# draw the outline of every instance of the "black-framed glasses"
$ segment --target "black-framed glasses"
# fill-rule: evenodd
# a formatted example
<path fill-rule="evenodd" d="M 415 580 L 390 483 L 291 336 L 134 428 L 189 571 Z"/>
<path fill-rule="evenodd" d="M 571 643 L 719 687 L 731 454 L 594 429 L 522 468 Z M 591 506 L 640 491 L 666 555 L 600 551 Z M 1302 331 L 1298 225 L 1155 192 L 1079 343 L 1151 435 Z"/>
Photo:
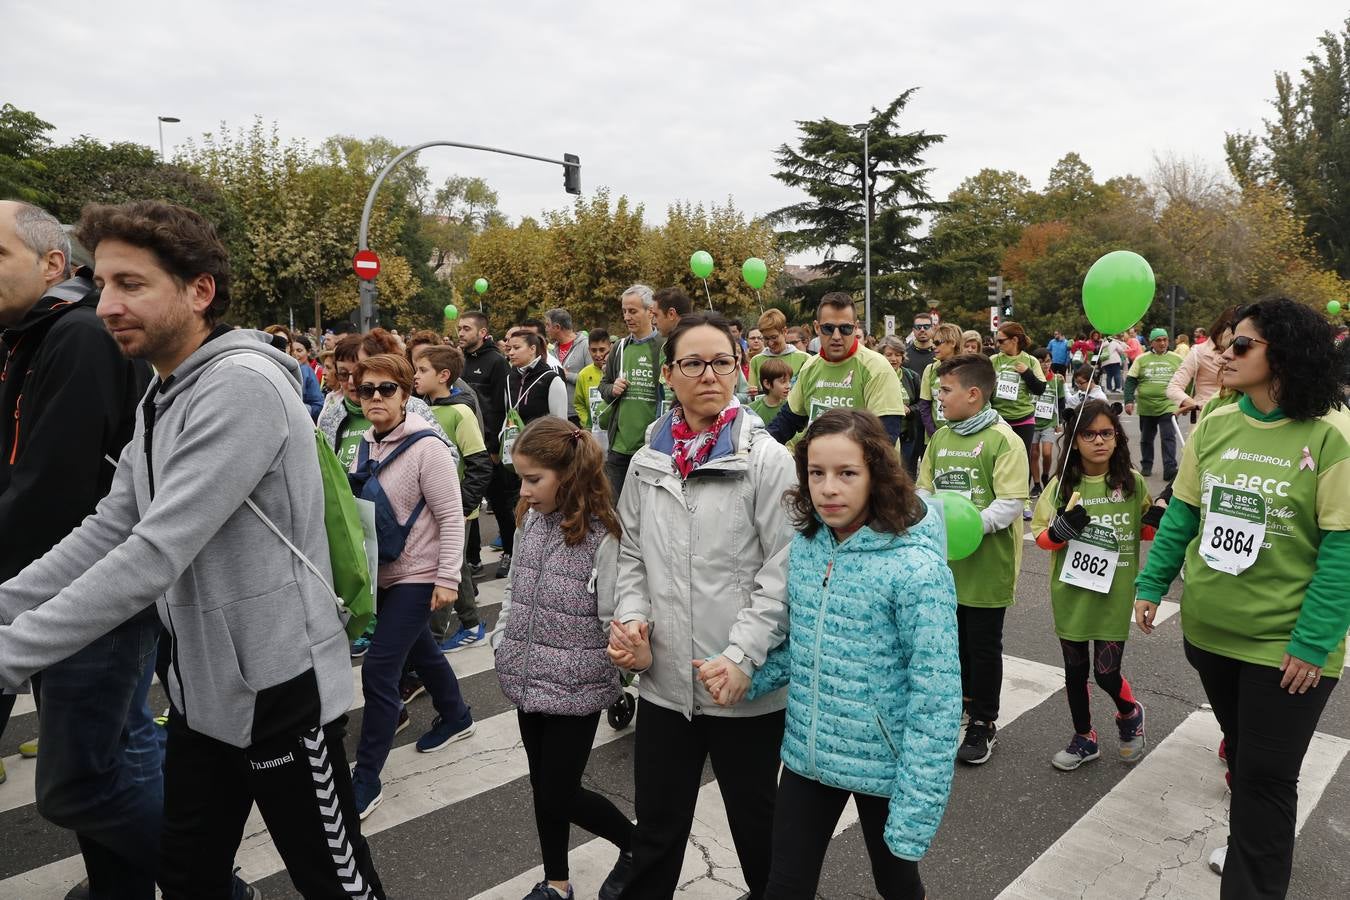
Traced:
<path fill-rule="evenodd" d="M 675 368 L 684 376 L 691 379 L 701 378 L 708 367 L 712 369 L 715 375 L 722 376 L 727 376 L 733 373 L 739 366 L 734 356 L 724 355 L 707 361 L 697 357 L 688 357 L 680 359 L 675 362 Z"/>
<path fill-rule="evenodd" d="M 850 336 L 854 333 L 857 327 L 855 323 L 844 323 L 840 324 L 830 323 L 821 323 L 818 328 L 823 336 L 832 336 L 837 330 L 840 335 L 845 337 Z"/>
<path fill-rule="evenodd" d="M 374 398 L 377 392 L 382 397 L 386 399 L 393 397 L 400 389 L 399 385 L 393 382 L 386 381 L 376 384 L 362 383 L 357 388 L 357 393 L 360 398 L 364 400 L 370 400 Z"/>
<path fill-rule="evenodd" d="M 1114 442 L 1117 438 L 1117 431 L 1113 429 L 1091 430 L 1082 430 L 1078 431 L 1078 437 L 1088 443 L 1095 443 L 1100 440 L 1103 443 Z"/>
<path fill-rule="evenodd" d="M 1231 349 L 1236 357 L 1244 356 L 1249 351 L 1254 344 L 1269 344 L 1265 340 L 1254 338 L 1245 335 L 1241 335 L 1233 338 L 1229 343 L 1227 349 Z"/>

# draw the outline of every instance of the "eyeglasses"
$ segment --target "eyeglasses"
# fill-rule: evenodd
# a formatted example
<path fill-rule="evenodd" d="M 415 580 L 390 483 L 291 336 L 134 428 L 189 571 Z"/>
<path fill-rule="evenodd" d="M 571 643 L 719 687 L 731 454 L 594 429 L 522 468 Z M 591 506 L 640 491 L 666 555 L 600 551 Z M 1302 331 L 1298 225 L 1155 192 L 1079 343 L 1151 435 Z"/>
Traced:
<path fill-rule="evenodd" d="M 1244 356 L 1251 348 L 1253 344 L 1268 344 L 1267 341 L 1251 337 L 1244 335 L 1233 337 L 1227 347 L 1233 351 L 1234 356 L 1239 357 Z"/>
<path fill-rule="evenodd" d="M 913 326 L 915 330 L 928 330 L 933 327 L 932 323 L 919 323 L 915 322 Z"/>
<path fill-rule="evenodd" d="M 400 389 L 399 385 L 393 382 L 382 382 L 378 384 L 363 383 L 357 387 L 357 393 L 360 398 L 364 400 L 370 400 L 374 398 L 377 392 L 382 397 L 386 399 L 393 397 Z"/>
<path fill-rule="evenodd" d="M 819 328 L 821 334 L 828 337 L 834 335 L 836 331 L 842 336 L 846 337 L 852 335 L 857 328 L 856 324 L 850 323 L 837 324 L 833 323 L 820 323 Z"/>
<path fill-rule="evenodd" d="M 1015 340 L 1015 338 L 1011 336 L 999 336 L 995 339 L 997 343 L 1001 343 L 1009 341 Z"/>
<path fill-rule="evenodd" d="M 1100 440 L 1103 443 L 1114 442 L 1117 438 L 1117 433 L 1115 429 L 1105 429 L 1101 430 L 1080 430 L 1076 435 L 1086 443 L 1094 443 Z"/>
<path fill-rule="evenodd" d="M 710 361 L 694 357 L 688 357 L 677 360 L 674 365 L 682 375 L 691 379 L 701 378 L 708 367 L 712 369 L 715 375 L 724 376 L 732 374 L 738 367 L 736 359 L 731 356 L 719 356 Z"/>
<path fill-rule="evenodd" d="M 933 341 L 933 346 L 940 346 L 952 343 L 951 341 L 942 339 L 938 339 Z"/>
<path fill-rule="evenodd" d="M 344 383 L 355 376 L 355 370 L 339 368 L 335 370 L 337 380 Z"/>

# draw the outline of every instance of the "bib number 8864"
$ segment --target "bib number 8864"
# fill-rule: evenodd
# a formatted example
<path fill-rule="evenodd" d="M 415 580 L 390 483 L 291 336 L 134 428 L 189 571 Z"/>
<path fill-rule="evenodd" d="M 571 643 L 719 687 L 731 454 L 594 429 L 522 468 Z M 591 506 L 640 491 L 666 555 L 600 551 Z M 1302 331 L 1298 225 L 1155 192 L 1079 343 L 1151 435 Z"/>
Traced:
<path fill-rule="evenodd" d="M 1070 568 L 1093 575 L 1100 576 L 1105 575 L 1109 564 L 1108 559 L 1081 552 L 1074 552 L 1071 557 L 1069 563 Z"/>
<path fill-rule="evenodd" d="M 1215 526 L 1211 534 L 1210 545 L 1212 549 L 1220 549 L 1242 555 L 1250 555 L 1254 547 L 1254 535 L 1248 534 L 1239 529 Z"/>

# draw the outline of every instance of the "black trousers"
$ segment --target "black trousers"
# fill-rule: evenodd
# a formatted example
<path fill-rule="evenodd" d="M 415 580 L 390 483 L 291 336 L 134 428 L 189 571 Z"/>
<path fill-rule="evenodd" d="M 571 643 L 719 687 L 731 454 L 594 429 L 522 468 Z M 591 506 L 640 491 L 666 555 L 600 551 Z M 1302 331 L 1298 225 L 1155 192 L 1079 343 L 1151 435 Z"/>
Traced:
<path fill-rule="evenodd" d="M 751 717 L 734 717 L 695 715 L 693 719 L 641 699 L 635 739 L 635 800 L 638 822 L 633 841 L 634 860 L 631 880 L 622 895 L 625 900 L 669 900 L 675 892 L 692 824 L 705 761 L 710 759 L 726 809 L 731 833 L 751 899 L 764 898 L 772 852 L 770 824 L 773 820 L 779 757 L 785 722 L 784 711 Z"/>
<path fill-rule="evenodd" d="M 774 814 L 772 866 L 765 897 L 774 900 L 814 900 L 823 864 L 834 829 L 850 795 L 854 798 L 876 888 L 883 900 L 923 900 L 925 893 L 916 862 L 898 858 L 891 853 L 884 839 L 885 824 L 889 813 L 889 798 L 855 793 L 827 786 L 783 768 Z"/>
<path fill-rule="evenodd" d="M 607 797 L 582 787 L 582 780 L 600 717 L 600 712 L 582 716 L 555 715 L 517 711 L 522 742 L 528 758 L 536 824 L 546 879 L 552 881 L 569 881 L 568 852 L 570 824 L 574 824 L 613 843 L 624 853 L 630 850 L 635 826 Z"/>
<path fill-rule="evenodd" d="M 250 810 L 256 803 L 296 890 L 307 900 L 382 900 L 385 895 L 360 829 L 343 742 L 347 717 L 293 738 L 278 738 L 241 750 L 191 730 L 175 710 L 169 717 L 165 769 L 165 809 L 161 843 L 160 886 L 165 900 L 231 900 L 234 860 Z"/>
<path fill-rule="evenodd" d="M 483 494 L 490 504 L 502 541 L 503 553 L 508 554 L 512 553 L 515 527 L 515 508 L 519 497 L 520 481 L 514 474 L 499 463 L 493 463 L 492 476 Z M 469 521 L 465 554 L 469 565 L 481 565 L 481 535 L 478 518 Z"/>
<path fill-rule="evenodd" d="M 1222 900 L 1273 900 L 1287 896 L 1295 842 L 1298 777 L 1304 757 L 1325 705 L 1338 679 L 1323 676 L 1318 685 L 1303 694 L 1290 694 L 1279 686 L 1282 674 L 1276 667 L 1252 664 L 1206 651 L 1185 642 L 1186 657 L 1199 676 L 1225 737 L 1227 764 L 1232 780 L 1229 840 L 1220 893 Z"/>
<path fill-rule="evenodd" d="M 617 505 L 625 483 L 627 472 L 632 456 L 618 453 L 612 451 L 607 451 L 605 462 L 605 473 L 611 484 L 615 504 Z"/>
<path fill-rule="evenodd" d="M 957 616 L 962 687 L 966 710 L 972 720 L 996 722 L 999 712 L 1003 669 L 1002 644 L 1003 627 L 1006 608 L 986 608 L 958 605 Z"/>
<path fill-rule="evenodd" d="M 1151 471 L 1154 463 L 1154 450 L 1155 436 L 1161 436 L 1163 474 L 1166 479 L 1175 475 L 1178 468 L 1177 449 L 1177 426 L 1173 415 L 1147 416 L 1141 414 L 1139 418 L 1141 438 L 1141 446 L 1140 461 L 1142 469 Z"/>

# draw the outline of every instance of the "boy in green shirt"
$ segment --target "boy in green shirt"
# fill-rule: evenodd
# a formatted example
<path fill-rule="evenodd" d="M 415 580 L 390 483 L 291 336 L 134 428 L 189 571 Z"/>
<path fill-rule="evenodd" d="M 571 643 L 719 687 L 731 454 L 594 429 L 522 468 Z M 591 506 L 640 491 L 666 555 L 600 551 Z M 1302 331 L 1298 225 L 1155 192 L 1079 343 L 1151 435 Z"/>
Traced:
<path fill-rule="evenodd" d="M 761 379 L 760 370 L 764 363 L 772 359 L 781 359 L 790 366 L 791 377 L 793 381 L 804 364 L 811 358 L 809 354 L 794 347 L 788 343 L 786 317 L 779 309 L 769 309 L 760 316 L 757 325 L 761 333 L 764 344 L 763 350 L 750 360 L 749 382 L 753 393 L 758 391 Z"/>
<path fill-rule="evenodd" d="M 599 417 L 598 412 L 604 405 L 598 389 L 603 376 L 603 370 L 611 348 L 611 337 L 605 328 L 597 328 L 589 332 L 588 343 L 592 362 L 578 372 L 574 394 L 573 403 L 581 428 L 590 430 L 601 443 L 602 450 L 607 448 L 607 434 L 598 423 Z"/>
<path fill-rule="evenodd" d="M 1166 329 L 1154 328 L 1150 334 L 1150 351 L 1136 357 L 1127 374 L 1124 396 L 1126 414 L 1134 414 L 1137 393 L 1141 438 L 1140 468 L 1143 475 L 1152 475 L 1155 434 L 1161 433 L 1164 479 L 1170 481 L 1175 477 L 1178 464 L 1176 453 L 1178 427 L 1174 418 L 1179 406 L 1167 399 L 1166 387 L 1182 363 L 1182 358 L 1169 350 L 1169 339 Z"/>
<path fill-rule="evenodd" d="M 927 493 L 954 491 L 966 496 L 980 511 L 985 536 L 979 548 L 967 558 L 949 562 L 956 582 L 959 647 L 965 704 L 970 720 L 957 758 L 969 764 L 986 763 L 995 748 L 1002 678 L 1002 635 L 1005 610 L 1013 604 L 1022 551 L 1020 515 L 1028 495 L 1028 459 L 1024 443 L 989 404 L 996 387 L 995 369 L 989 359 L 979 354 L 960 354 L 939 364 L 939 395 L 948 423 L 936 431 L 929 442 L 919 470 L 918 489 Z"/>
<path fill-rule="evenodd" d="M 477 518 L 483 494 L 492 477 L 492 462 L 476 417 L 463 391 L 454 387 L 464 368 L 464 355 L 458 348 L 442 345 L 423 345 L 414 350 L 415 370 L 414 389 L 429 405 L 433 415 L 460 450 L 459 478 L 460 492 L 465 520 Z M 476 605 L 476 590 L 467 556 L 464 556 L 457 599 L 453 607 L 461 626 L 449 634 L 449 607 L 432 614 L 431 627 L 445 653 L 461 650 L 484 639 L 486 632 Z"/>
<path fill-rule="evenodd" d="M 758 397 L 749 404 L 750 409 L 767 425 L 776 417 L 792 386 L 793 371 L 787 361 L 777 358 L 769 358 L 759 369 L 760 378 Z"/>

